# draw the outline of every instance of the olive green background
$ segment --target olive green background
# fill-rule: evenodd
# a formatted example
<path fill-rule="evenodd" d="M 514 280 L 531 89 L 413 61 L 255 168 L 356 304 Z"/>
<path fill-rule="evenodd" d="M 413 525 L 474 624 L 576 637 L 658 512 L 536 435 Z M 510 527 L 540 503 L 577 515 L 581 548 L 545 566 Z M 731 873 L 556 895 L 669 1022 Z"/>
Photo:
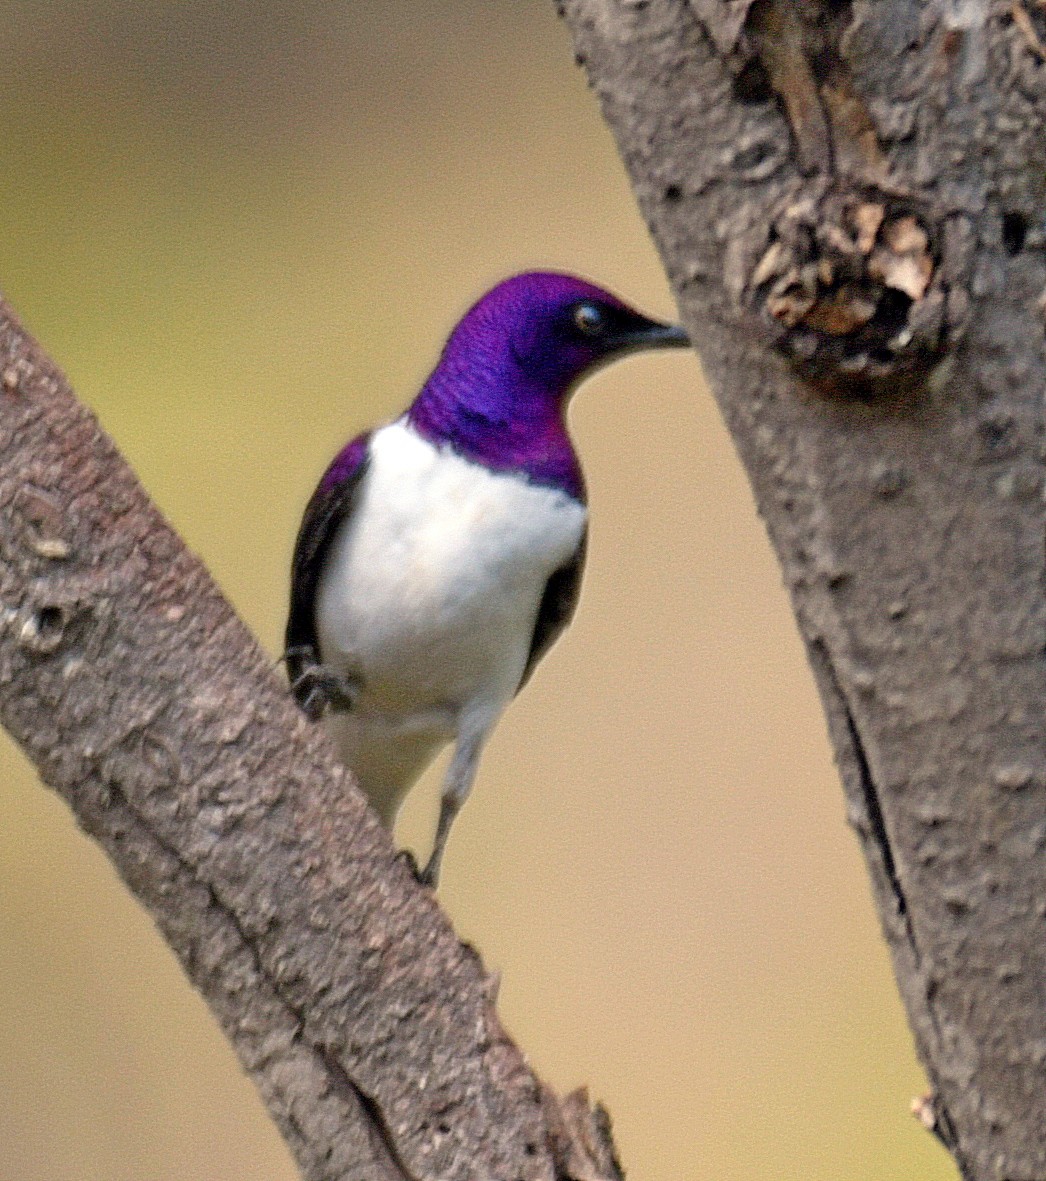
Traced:
<path fill-rule="evenodd" d="M 273 655 L 280 645 L 290 548 L 302 505 L 332 452 L 364 425 L 396 414 L 424 377 L 456 315 L 493 280 L 529 266 L 567 267 L 604 282 L 654 315 L 673 316 L 671 297 L 598 111 L 547 0 L 158 3 L 7 0 L 1 11 L 0 285 L 100 416 L 151 492 Z M 946 1156 L 907 1113 L 922 1086 L 831 761 L 820 712 L 772 556 L 735 457 L 691 354 L 633 358 L 594 378 L 576 397 L 571 420 L 588 475 L 593 517 L 587 579 L 577 620 L 498 728 L 450 845 L 441 895 L 458 928 L 502 974 L 501 1013 L 539 1071 L 560 1089 L 586 1082 L 612 1111 L 624 1161 L 634 1181 L 764 1181 L 769 1178 L 930 1181 L 954 1176 Z M 204 1006 L 105 861 L 5 740 L 0 749 L 0 1181 L 290 1180 L 294 1165 Z M 399 835 L 425 852 L 435 812 L 435 772 L 410 801 Z"/>

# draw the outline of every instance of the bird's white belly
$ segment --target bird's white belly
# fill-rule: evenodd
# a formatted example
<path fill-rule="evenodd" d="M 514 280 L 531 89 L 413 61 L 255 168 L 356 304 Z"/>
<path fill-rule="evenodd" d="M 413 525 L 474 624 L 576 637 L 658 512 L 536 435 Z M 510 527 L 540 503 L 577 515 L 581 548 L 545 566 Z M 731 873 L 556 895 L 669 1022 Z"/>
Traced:
<path fill-rule="evenodd" d="M 354 511 L 336 534 L 319 588 L 316 621 L 323 661 L 359 679 L 362 689 L 356 710 L 333 721 L 347 761 L 362 780 L 375 763 L 373 775 L 404 779 L 404 792 L 439 746 L 454 736 L 468 715 L 489 724 L 511 699 L 523 674 L 541 598 L 550 575 L 574 555 L 585 527 L 586 509 L 564 492 L 531 484 L 518 475 L 494 472 L 429 443 L 401 421 L 377 431 L 371 441 L 371 458 Z"/>

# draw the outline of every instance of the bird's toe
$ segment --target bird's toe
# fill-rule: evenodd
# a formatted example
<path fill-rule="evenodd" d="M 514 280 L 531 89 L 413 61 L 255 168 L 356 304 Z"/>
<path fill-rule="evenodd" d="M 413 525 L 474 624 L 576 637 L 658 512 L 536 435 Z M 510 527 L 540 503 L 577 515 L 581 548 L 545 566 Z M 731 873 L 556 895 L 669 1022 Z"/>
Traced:
<path fill-rule="evenodd" d="M 303 711 L 313 721 L 318 721 L 327 710 L 337 713 L 349 712 L 354 708 L 360 689 L 359 680 L 317 663 L 305 669 L 294 683 L 293 689 Z"/>

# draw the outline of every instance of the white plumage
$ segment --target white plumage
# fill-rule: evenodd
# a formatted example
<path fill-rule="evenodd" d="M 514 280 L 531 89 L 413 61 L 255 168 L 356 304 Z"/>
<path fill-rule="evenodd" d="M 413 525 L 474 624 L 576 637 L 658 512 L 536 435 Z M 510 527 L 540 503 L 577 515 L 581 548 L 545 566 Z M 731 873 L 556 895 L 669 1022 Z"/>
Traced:
<path fill-rule="evenodd" d="M 322 662 L 357 682 L 359 694 L 350 712 L 327 714 L 326 723 L 366 794 L 390 828 L 405 794 L 441 746 L 454 739 L 457 745 L 447 784 L 459 783 L 461 800 L 468 791 L 485 737 L 517 690 L 525 668 L 541 599 L 549 577 L 576 553 L 586 526 L 587 508 L 565 492 L 531 483 L 522 474 L 495 472 L 425 440 L 402 419 L 375 432 L 370 441 L 370 459 L 353 510 L 336 532 L 319 582 L 315 618 Z"/>

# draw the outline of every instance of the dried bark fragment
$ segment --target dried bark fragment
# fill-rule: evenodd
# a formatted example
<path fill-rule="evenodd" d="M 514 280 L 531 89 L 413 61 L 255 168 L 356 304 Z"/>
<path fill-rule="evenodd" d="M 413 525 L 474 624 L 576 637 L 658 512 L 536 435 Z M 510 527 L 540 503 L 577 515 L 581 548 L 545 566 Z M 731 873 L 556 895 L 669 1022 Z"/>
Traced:
<path fill-rule="evenodd" d="M 926 369 L 945 347 L 948 288 L 942 277 L 933 285 L 939 269 L 929 234 L 910 204 L 884 194 L 841 195 L 833 189 L 817 200 L 806 197 L 790 202 L 775 219 L 768 248 L 754 266 L 746 298 L 769 324 L 774 342 L 816 381 L 834 386 L 895 380 L 901 372 Z M 960 325 L 954 324 L 950 336 L 956 338 Z"/>

